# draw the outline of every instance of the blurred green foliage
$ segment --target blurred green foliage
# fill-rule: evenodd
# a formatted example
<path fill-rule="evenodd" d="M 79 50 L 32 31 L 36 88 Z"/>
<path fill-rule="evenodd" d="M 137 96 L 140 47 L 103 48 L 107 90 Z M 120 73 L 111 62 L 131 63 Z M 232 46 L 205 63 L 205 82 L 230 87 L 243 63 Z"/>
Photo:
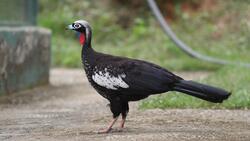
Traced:
<path fill-rule="evenodd" d="M 110 54 L 140 59 L 152 62 L 160 65 L 172 71 L 188 71 L 203 70 L 218 71 L 213 74 L 207 79 L 201 81 L 203 82 L 220 86 L 233 91 L 233 95 L 228 101 L 221 105 L 213 104 L 201 101 L 191 97 L 174 93 L 153 97 L 148 99 L 141 104 L 141 107 L 148 108 L 166 108 L 170 107 L 181 108 L 196 108 L 200 107 L 219 108 L 239 108 L 250 107 L 250 102 L 249 97 L 250 87 L 247 85 L 249 81 L 249 70 L 244 68 L 238 68 L 237 66 L 220 68 L 221 66 L 204 62 L 191 58 L 185 54 L 179 49 L 168 39 L 155 20 L 147 8 L 140 8 L 139 12 L 134 12 L 135 7 L 127 5 L 119 5 L 112 3 L 117 0 L 105 0 L 101 1 L 95 0 L 85 0 L 81 1 L 77 0 L 40 0 L 40 12 L 38 20 L 39 25 L 49 28 L 53 31 L 52 42 L 52 65 L 58 67 L 81 67 L 81 47 L 77 40 L 74 32 L 64 30 L 66 26 L 76 20 L 81 19 L 88 20 L 93 29 L 93 47 L 98 51 Z M 180 38 L 198 52 L 218 58 L 242 62 L 249 62 L 250 58 L 250 23 L 250 2 L 241 0 L 237 1 L 233 0 L 221 0 L 206 9 L 184 10 L 182 1 L 174 2 L 174 12 L 176 17 L 170 21 L 172 28 Z M 191 2 L 197 4 L 197 0 Z M 143 2 L 140 4 L 147 4 Z"/>
<path fill-rule="evenodd" d="M 173 27 L 175 31 L 180 38 L 194 49 L 203 54 L 205 54 L 219 58 L 233 61 L 246 62 L 250 63 L 250 56 L 248 55 L 250 52 L 250 26 L 249 22 L 250 18 L 250 2 L 248 1 L 220 0 L 222 1 L 216 1 L 216 5 L 212 5 L 211 7 L 206 10 L 201 10 L 198 12 L 181 12 L 180 7 L 176 7 L 176 11 L 178 19 L 174 21 Z"/>
<path fill-rule="evenodd" d="M 44 0 L 40 2 L 39 25 L 52 29 L 53 33 L 53 56 L 53 66 L 76 67 L 80 66 L 79 57 L 70 57 L 80 55 L 79 46 L 76 42 L 74 34 L 72 32 L 64 30 L 65 26 L 79 19 L 84 19 L 89 21 L 93 28 L 93 34 L 94 38 L 93 45 L 98 50 L 104 50 L 108 53 L 113 53 L 130 57 L 149 60 L 174 70 L 218 69 L 218 66 L 205 63 L 189 58 L 178 49 L 171 43 L 160 29 L 151 15 L 144 17 L 138 16 L 133 19 L 132 24 L 125 28 L 119 23 L 120 18 L 119 11 L 123 8 L 112 7 L 110 0 L 99 1 L 95 0 L 86 0 L 82 1 L 74 0 Z M 217 5 L 207 10 L 196 12 L 183 11 L 180 5 L 180 1 L 176 2 L 175 8 L 176 18 L 172 23 L 174 30 L 181 39 L 197 51 L 208 55 L 223 59 L 248 62 L 250 58 L 249 54 L 250 50 L 250 41 L 249 8 L 248 2 L 244 1 L 237 1 L 229 0 L 226 4 L 224 0 L 217 2 Z M 150 50 L 157 52 L 158 56 L 152 56 Z M 126 9 L 128 14 L 133 9 Z M 143 11 L 147 13 L 150 11 Z"/>
<path fill-rule="evenodd" d="M 97 3 L 95 0 L 93 1 L 88 0 L 79 2 L 75 0 L 56 0 L 52 1 L 44 0 L 40 2 L 40 12 L 38 20 L 40 25 L 51 29 L 53 33 L 52 40 L 52 65 L 62 67 L 81 67 L 80 54 L 81 47 L 77 42 L 75 34 L 71 31 L 64 30 L 66 25 L 67 25 L 78 19 L 84 19 L 89 21 L 93 28 L 93 47 L 97 50 L 116 55 L 120 55 L 135 58 L 146 60 L 156 63 L 173 70 L 195 70 L 205 68 L 211 70 L 218 68 L 218 65 L 209 64 L 188 57 L 175 46 L 164 34 L 156 23 L 153 17 L 151 16 L 144 18 L 138 16 L 134 18 L 132 23 L 129 28 L 125 28 L 117 23 L 118 17 L 120 15 L 116 15 L 116 8 L 109 9 L 109 2 L 105 1 Z"/>

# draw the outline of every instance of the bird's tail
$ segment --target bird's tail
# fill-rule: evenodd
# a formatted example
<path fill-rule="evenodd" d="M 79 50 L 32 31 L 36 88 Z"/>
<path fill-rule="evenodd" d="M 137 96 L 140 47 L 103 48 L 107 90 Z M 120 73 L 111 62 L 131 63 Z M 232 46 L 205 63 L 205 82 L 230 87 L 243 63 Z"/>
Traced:
<path fill-rule="evenodd" d="M 220 103 L 227 99 L 230 95 L 231 93 L 219 88 L 214 87 L 202 84 L 192 81 L 181 80 L 181 81 L 175 84 L 173 88 L 173 90 L 187 94 L 204 100 L 216 103 Z"/>

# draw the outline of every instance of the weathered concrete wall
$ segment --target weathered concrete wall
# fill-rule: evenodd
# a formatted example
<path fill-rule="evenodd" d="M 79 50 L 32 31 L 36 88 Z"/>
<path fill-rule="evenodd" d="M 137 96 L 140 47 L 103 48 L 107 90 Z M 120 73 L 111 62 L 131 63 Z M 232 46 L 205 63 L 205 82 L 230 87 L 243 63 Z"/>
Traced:
<path fill-rule="evenodd" d="M 50 55 L 51 34 L 49 30 L 41 28 L 33 27 L 1 27 L 0 30 L 0 94 L 6 94 L 14 92 L 20 90 L 33 87 L 38 85 L 42 85 L 48 83 L 49 79 Z"/>

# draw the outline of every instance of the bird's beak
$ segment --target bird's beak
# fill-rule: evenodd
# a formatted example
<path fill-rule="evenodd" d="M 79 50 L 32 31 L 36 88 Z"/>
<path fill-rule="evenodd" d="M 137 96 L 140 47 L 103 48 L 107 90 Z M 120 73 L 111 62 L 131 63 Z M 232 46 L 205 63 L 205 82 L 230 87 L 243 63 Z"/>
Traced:
<path fill-rule="evenodd" d="M 74 27 L 72 25 L 68 25 L 66 28 L 66 29 L 73 30 L 74 30 Z"/>

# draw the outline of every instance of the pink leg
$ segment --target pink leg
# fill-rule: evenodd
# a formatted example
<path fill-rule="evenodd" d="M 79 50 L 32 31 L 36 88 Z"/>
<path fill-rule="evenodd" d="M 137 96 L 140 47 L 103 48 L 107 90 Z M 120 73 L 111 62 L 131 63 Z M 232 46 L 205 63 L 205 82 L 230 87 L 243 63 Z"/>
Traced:
<path fill-rule="evenodd" d="M 109 133 L 111 131 L 112 127 L 115 123 L 117 121 L 118 117 L 117 117 L 113 119 L 110 123 L 108 127 L 109 128 L 107 128 L 103 130 L 98 131 L 98 134 Z"/>
<path fill-rule="evenodd" d="M 121 132 L 122 132 L 125 124 L 126 118 L 127 117 L 122 117 L 122 118 L 118 131 Z"/>
<path fill-rule="evenodd" d="M 121 129 L 124 128 L 124 123 L 125 125 L 126 118 L 122 118 L 120 126 Z"/>

